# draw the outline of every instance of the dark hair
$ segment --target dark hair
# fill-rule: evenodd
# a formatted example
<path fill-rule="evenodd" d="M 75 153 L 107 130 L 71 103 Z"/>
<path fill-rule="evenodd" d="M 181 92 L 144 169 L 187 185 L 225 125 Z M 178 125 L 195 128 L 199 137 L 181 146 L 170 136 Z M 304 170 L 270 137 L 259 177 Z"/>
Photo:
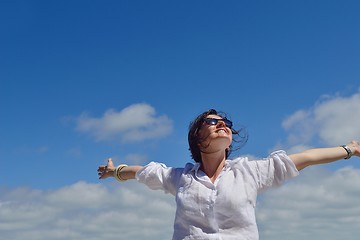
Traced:
<path fill-rule="evenodd" d="M 223 118 L 226 118 L 226 114 L 222 112 L 219 112 L 214 109 L 208 109 L 210 110 L 204 112 L 199 115 L 198 115 L 196 119 L 190 123 L 189 128 L 188 137 L 189 149 L 191 153 L 191 157 L 197 162 L 201 162 L 201 154 L 200 149 L 198 144 L 202 141 L 199 137 L 198 133 L 203 123 L 205 118 L 209 115 L 217 115 Z M 231 130 L 233 135 L 233 142 L 237 143 L 239 145 L 234 149 L 236 150 L 240 149 L 247 141 L 248 140 L 248 136 L 247 132 L 244 127 L 239 130 L 236 130 L 232 128 Z M 226 158 L 228 158 L 233 150 L 234 150 L 232 144 L 231 144 L 228 149 L 225 150 Z"/>

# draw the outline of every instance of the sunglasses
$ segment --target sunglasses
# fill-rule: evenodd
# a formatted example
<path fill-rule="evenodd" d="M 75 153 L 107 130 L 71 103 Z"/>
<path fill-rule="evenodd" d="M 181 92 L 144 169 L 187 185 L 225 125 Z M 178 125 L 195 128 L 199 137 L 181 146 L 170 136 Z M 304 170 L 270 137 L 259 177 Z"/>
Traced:
<path fill-rule="evenodd" d="M 203 121 L 208 124 L 211 125 L 217 125 L 219 121 L 221 121 L 225 123 L 226 127 L 231 128 L 232 128 L 233 123 L 231 123 L 233 122 L 225 118 L 220 119 L 212 118 L 204 118 Z"/>

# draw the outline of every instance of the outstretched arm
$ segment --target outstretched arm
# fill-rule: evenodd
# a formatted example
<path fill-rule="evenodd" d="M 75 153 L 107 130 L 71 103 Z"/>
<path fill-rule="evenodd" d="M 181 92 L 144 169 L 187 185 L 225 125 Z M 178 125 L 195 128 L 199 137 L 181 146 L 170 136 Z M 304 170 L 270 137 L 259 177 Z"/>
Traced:
<path fill-rule="evenodd" d="M 342 159 L 346 158 L 348 155 L 347 151 L 342 147 L 334 147 L 332 148 L 322 148 L 310 149 L 300 153 L 294 154 L 289 155 L 290 158 L 294 163 L 298 170 L 301 170 L 308 166 L 333 162 Z M 353 156 L 360 156 L 360 149 L 359 142 L 354 140 L 350 142 L 350 143 L 346 145 L 351 151 Z"/>
<path fill-rule="evenodd" d="M 99 179 L 105 179 L 109 177 L 114 177 L 114 172 L 116 168 L 114 164 L 113 163 L 111 158 L 109 158 L 108 161 L 107 165 L 102 165 L 98 167 L 98 171 Z M 142 166 L 125 166 L 121 168 L 119 168 L 118 176 L 122 179 L 124 180 L 135 179 L 136 172 L 142 168 Z"/>

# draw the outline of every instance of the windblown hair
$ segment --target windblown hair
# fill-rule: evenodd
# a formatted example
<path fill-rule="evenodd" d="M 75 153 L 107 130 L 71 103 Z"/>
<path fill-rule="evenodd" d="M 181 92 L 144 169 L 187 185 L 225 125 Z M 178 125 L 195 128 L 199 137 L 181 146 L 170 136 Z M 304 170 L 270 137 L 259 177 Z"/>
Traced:
<path fill-rule="evenodd" d="M 209 115 L 216 115 L 222 118 L 226 118 L 226 114 L 222 112 L 219 112 L 214 109 L 210 109 L 202 113 L 193 121 L 190 123 L 189 128 L 188 137 L 189 149 L 191 153 L 191 157 L 197 162 L 201 162 L 202 161 L 201 157 L 201 153 L 199 145 L 202 141 L 199 136 L 199 131 L 203 123 L 205 118 Z M 248 141 L 248 134 L 245 128 L 242 128 L 236 131 L 233 127 L 231 130 L 233 135 L 233 143 L 236 143 L 237 146 L 235 148 L 232 143 L 225 151 L 226 157 L 227 159 L 233 151 L 239 149 Z"/>

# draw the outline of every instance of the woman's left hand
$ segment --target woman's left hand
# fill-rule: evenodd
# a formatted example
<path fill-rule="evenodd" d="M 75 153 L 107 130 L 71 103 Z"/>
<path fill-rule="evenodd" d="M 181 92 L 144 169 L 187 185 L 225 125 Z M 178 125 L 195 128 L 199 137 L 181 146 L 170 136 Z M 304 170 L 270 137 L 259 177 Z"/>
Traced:
<path fill-rule="evenodd" d="M 99 179 L 104 179 L 109 177 L 113 177 L 115 169 L 115 167 L 113 163 L 111 158 L 109 158 L 106 166 L 104 165 L 99 166 L 97 172 L 98 170 Z"/>

